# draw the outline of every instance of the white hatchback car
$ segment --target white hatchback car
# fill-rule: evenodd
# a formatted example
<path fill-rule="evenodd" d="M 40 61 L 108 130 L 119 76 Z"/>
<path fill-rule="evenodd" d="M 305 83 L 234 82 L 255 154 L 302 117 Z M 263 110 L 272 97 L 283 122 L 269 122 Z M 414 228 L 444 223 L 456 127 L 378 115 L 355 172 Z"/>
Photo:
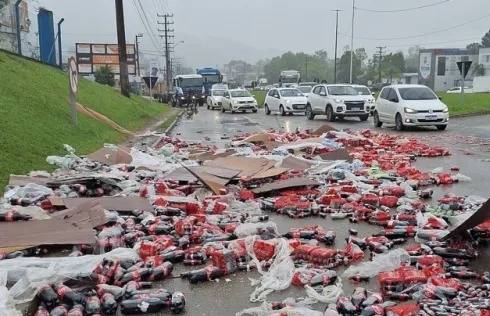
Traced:
<path fill-rule="evenodd" d="M 270 115 L 272 111 L 277 112 L 284 116 L 287 114 L 300 113 L 304 114 L 306 109 L 306 105 L 308 101 L 306 96 L 302 92 L 296 88 L 274 88 L 269 91 L 266 96 L 264 106 L 266 115 Z"/>
<path fill-rule="evenodd" d="M 227 90 L 223 89 L 211 89 L 211 93 L 210 94 L 207 98 L 207 109 L 211 109 L 213 110 L 217 108 L 217 109 L 221 109 L 222 105 L 222 100 L 224 95 Z"/>
<path fill-rule="evenodd" d="M 383 123 L 395 124 L 397 130 L 401 131 L 406 126 L 436 126 L 438 130 L 445 130 L 449 120 L 448 108 L 431 89 L 423 85 L 391 85 L 383 88 L 376 102 L 374 113 L 374 126 L 381 127 Z"/>
<path fill-rule="evenodd" d="M 225 111 L 231 111 L 232 114 L 238 111 L 244 112 L 250 110 L 256 114 L 258 108 L 256 99 L 250 93 L 250 92 L 244 89 L 232 89 L 225 92 L 222 101 L 222 105 L 221 110 L 224 114 Z"/>

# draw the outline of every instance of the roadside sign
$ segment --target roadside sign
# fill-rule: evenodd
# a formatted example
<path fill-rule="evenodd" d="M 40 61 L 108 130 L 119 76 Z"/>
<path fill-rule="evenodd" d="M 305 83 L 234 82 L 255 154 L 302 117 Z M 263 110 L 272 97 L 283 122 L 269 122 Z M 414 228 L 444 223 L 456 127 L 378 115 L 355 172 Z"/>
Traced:
<path fill-rule="evenodd" d="M 466 78 L 467 75 L 472 63 L 472 61 L 459 61 L 461 62 L 457 62 L 457 65 L 461 75 L 464 77 L 462 78 Z M 461 84 L 464 85 L 464 83 Z"/>
<path fill-rule="evenodd" d="M 69 83 L 69 100 L 71 111 L 72 122 L 75 127 L 77 124 L 77 120 L 76 99 L 76 95 L 78 91 L 79 80 L 77 63 L 74 57 L 70 57 L 68 61 Z"/>
<path fill-rule="evenodd" d="M 68 64 L 69 66 L 69 72 L 70 88 L 71 90 L 75 95 L 78 91 L 78 73 L 77 64 L 74 58 L 72 57 L 71 57 Z"/>

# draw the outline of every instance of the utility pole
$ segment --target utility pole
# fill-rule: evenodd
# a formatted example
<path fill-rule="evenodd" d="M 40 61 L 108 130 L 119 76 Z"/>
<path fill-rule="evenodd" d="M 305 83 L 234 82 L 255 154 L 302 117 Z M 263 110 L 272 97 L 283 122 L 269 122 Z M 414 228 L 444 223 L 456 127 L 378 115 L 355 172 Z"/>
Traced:
<path fill-rule="evenodd" d="M 352 0 L 352 17 L 351 34 L 351 38 L 350 57 L 350 84 L 354 83 L 353 82 L 353 61 L 354 49 L 353 45 L 354 37 L 354 28 L 355 8 L 355 0 Z"/>
<path fill-rule="evenodd" d="M 138 76 L 141 76 L 140 69 L 140 56 L 139 45 L 138 38 L 143 37 L 143 34 L 140 33 L 135 36 L 135 46 L 136 52 L 135 50 L 136 55 L 137 73 Z"/>
<path fill-rule="evenodd" d="M 376 47 L 378 50 L 378 83 L 381 83 L 381 70 L 383 54 L 383 50 L 387 47 L 383 46 L 380 46 Z"/>
<path fill-rule="evenodd" d="M 58 23 L 57 25 L 58 27 L 58 48 L 59 54 L 58 52 L 59 60 L 59 68 L 62 69 L 63 62 L 62 51 L 62 47 L 61 30 L 61 25 L 64 21 L 64 18 L 61 18 Z"/>
<path fill-rule="evenodd" d="M 335 50 L 334 67 L 334 83 L 337 83 L 337 57 L 338 39 L 338 28 L 339 12 L 342 10 L 338 10 L 332 10 L 336 12 L 336 27 L 335 46 Z"/>
<path fill-rule="evenodd" d="M 305 74 L 306 72 L 305 76 L 305 78 L 306 76 L 305 81 L 308 81 L 308 56 L 306 53 L 305 58 Z"/>
<path fill-rule="evenodd" d="M 121 94 L 127 97 L 130 97 L 129 86 L 129 82 L 127 60 L 127 50 L 125 32 L 124 18 L 123 1 L 121 0 L 115 0 L 116 14 L 117 33 L 118 41 L 119 61 Z"/>
<path fill-rule="evenodd" d="M 170 91 L 171 79 L 171 55 L 170 57 L 171 50 L 171 46 L 174 43 L 170 41 L 174 38 L 173 34 L 174 30 L 169 28 L 169 26 L 175 23 L 169 19 L 173 18 L 173 14 L 165 14 L 163 15 L 157 14 L 157 17 L 165 19 L 163 23 L 159 21 L 157 23 L 164 26 L 163 30 L 158 29 L 159 32 L 163 32 L 163 35 L 159 35 L 164 38 L 165 60 L 165 75 L 167 91 Z"/>

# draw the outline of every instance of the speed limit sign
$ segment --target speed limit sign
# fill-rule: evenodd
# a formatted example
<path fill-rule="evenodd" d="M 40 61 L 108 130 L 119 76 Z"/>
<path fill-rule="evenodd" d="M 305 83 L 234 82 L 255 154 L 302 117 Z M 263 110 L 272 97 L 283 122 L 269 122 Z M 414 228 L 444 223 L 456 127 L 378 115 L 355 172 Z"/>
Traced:
<path fill-rule="evenodd" d="M 76 61 L 74 57 L 70 57 L 68 61 L 69 83 L 69 100 L 71 111 L 72 122 L 75 127 L 77 124 L 77 120 L 76 95 L 78 91 L 79 80 L 78 73 L 78 69 Z"/>

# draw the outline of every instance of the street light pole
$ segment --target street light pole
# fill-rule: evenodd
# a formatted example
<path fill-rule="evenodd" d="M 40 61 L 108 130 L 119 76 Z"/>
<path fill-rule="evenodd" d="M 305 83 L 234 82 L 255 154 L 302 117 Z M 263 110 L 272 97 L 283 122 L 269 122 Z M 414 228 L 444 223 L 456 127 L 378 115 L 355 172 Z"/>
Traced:
<path fill-rule="evenodd" d="M 350 57 L 350 84 L 352 84 L 353 80 L 353 61 L 354 49 L 353 45 L 354 39 L 354 28 L 355 8 L 355 0 L 352 0 L 352 17 L 351 34 L 351 38 Z"/>
<path fill-rule="evenodd" d="M 63 62 L 62 51 L 62 47 L 61 30 L 61 25 L 64 21 L 64 18 L 61 18 L 58 23 L 58 42 L 59 60 L 59 68 L 62 69 Z"/>
<path fill-rule="evenodd" d="M 140 56 L 139 45 L 138 38 L 143 37 L 143 34 L 140 33 L 135 36 L 135 42 L 136 54 L 137 72 L 138 76 L 141 76 L 140 69 Z"/>
<path fill-rule="evenodd" d="M 334 67 L 334 83 L 337 83 L 337 59 L 338 41 L 338 28 L 339 12 L 340 10 L 336 9 L 338 10 L 332 10 L 336 12 L 336 27 L 335 46 L 335 50 Z"/>
<path fill-rule="evenodd" d="M 15 4 L 15 9 L 16 23 L 16 27 L 17 47 L 17 53 L 20 55 L 22 55 L 21 33 L 20 11 L 19 6 L 22 1 L 23 0 L 17 0 Z"/>

